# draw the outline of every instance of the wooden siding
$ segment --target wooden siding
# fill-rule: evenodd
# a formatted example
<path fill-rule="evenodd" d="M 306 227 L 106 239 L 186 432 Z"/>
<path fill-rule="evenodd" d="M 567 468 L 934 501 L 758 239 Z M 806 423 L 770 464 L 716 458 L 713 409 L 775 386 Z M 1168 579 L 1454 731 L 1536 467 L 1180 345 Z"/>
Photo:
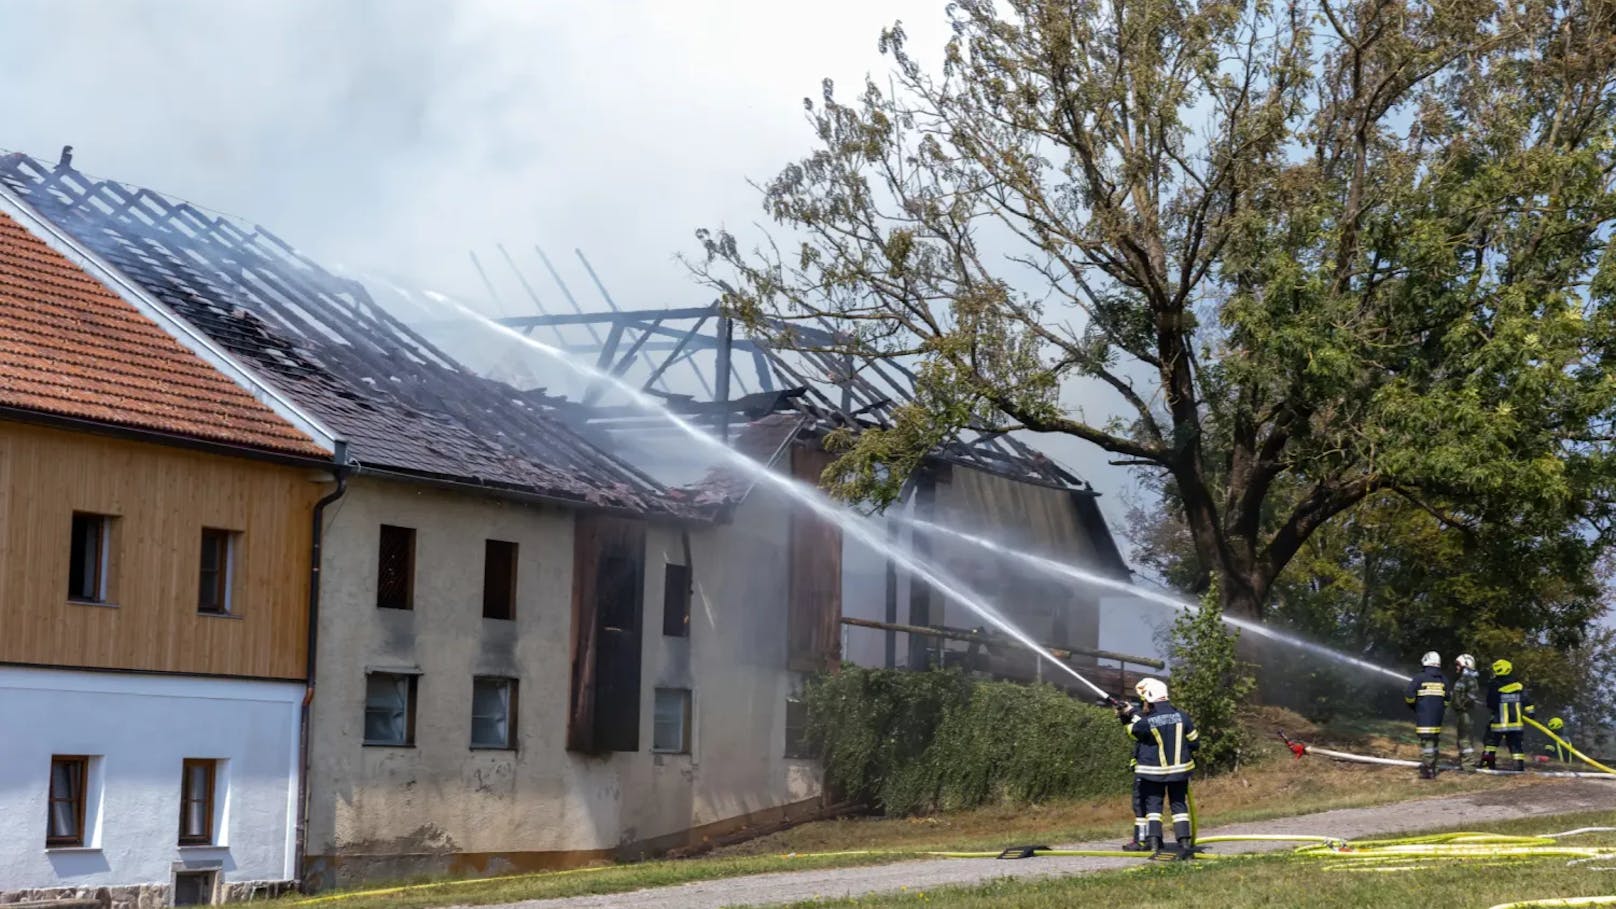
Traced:
<path fill-rule="evenodd" d="M 840 661 L 840 637 L 842 566 L 842 542 L 840 528 L 801 506 L 792 509 L 790 520 L 790 563 L 787 635 L 788 639 L 788 667 L 793 670 L 812 671 L 833 668 Z M 817 484 L 833 457 L 820 449 L 798 445 L 791 448 L 791 473 L 800 481 Z"/>
<path fill-rule="evenodd" d="M 303 678 L 305 666 L 311 510 L 325 488 L 303 469 L 11 422 L 0 422 L 0 662 L 293 679 Z M 70 516 L 76 511 L 114 516 L 108 606 L 68 602 Z M 238 531 L 230 617 L 197 614 L 202 528 Z"/>

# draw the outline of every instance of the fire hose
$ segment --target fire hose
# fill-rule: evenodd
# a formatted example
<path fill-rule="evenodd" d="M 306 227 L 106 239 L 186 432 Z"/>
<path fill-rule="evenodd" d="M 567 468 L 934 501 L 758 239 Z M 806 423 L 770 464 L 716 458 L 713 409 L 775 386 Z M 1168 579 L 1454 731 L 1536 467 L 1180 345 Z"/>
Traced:
<path fill-rule="evenodd" d="M 1609 767 L 1590 758 L 1571 745 L 1571 743 L 1531 717 L 1523 717 L 1525 722 L 1548 736 L 1586 764 L 1608 775 L 1616 775 L 1616 771 Z"/>
<path fill-rule="evenodd" d="M 1297 759 L 1307 755 L 1315 755 L 1345 762 L 1416 768 L 1421 766 L 1420 761 L 1364 755 L 1324 748 L 1291 739 L 1281 730 L 1275 731 Z M 1589 765 L 1598 768 L 1600 772 L 1556 771 L 1531 771 L 1531 775 L 1544 777 L 1616 780 L 1616 772 L 1570 748 L 1568 743 L 1567 748 Z M 1501 770 L 1481 768 L 1473 772 L 1489 775 L 1513 776 L 1522 775 L 1524 771 Z M 1546 734 L 1554 735 L 1545 728 Z M 1536 722 L 1528 719 L 1536 727 Z"/>

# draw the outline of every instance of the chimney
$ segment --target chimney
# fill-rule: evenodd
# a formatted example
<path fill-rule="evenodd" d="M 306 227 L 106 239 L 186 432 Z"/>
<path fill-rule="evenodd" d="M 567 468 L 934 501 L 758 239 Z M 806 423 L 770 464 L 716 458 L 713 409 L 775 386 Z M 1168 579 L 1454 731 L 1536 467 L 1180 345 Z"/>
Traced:
<path fill-rule="evenodd" d="M 56 167 L 56 171 L 61 171 L 71 169 L 73 147 L 70 145 L 64 145 L 62 149 L 60 158 Z"/>

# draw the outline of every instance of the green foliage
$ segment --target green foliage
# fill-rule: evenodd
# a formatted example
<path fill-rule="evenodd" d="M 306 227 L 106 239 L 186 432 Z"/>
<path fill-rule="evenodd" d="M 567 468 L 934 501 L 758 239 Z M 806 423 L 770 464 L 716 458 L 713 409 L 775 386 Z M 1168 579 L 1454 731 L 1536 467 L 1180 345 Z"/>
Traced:
<path fill-rule="evenodd" d="M 845 797 L 867 801 L 890 814 L 904 815 L 1002 802 L 1019 803 L 1119 793 L 1127 784 L 1128 743 L 1110 712 L 1078 702 L 1052 686 L 973 681 L 954 671 L 909 672 L 844 666 L 839 672 L 815 678 L 805 690 L 810 738 L 824 760 L 827 785 Z"/>
<path fill-rule="evenodd" d="M 1255 687 L 1250 667 L 1241 661 L 1237 652 L 1238 633 L 1226 627 L 1222 620 L 1222 605 L 1215 586 L 1203 598 L 1199 610 L 1185 613 L 1175 620 L 1172 632 L 1170 693 L 1172 702 L 1187 712 L 1200 732 L 1201 746 L 1196 758 L 1198 767 L 1211 772 L 1236 767 L 1247 744 L 1245 732 L 1237 717 Z"/>

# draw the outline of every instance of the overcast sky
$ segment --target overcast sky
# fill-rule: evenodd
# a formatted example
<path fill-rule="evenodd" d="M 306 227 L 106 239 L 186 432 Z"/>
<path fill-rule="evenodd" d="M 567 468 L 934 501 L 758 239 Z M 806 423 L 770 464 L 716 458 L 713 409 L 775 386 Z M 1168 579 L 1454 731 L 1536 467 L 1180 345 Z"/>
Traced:
<path fill-rule="evenodd" d="M 63 144 L 75 146 L 75 165 L 88 173 L 144 185 L 262 224 L 330 264 L 389 270 L 456 293 L 478 288 L 466 254 L 504 242 L 536 278 L 543 271 L 530 249 L 541 243 L 577 286 L 587 284 L 570 251 L 581 246 L 621 305 L 642 309 L 709 302 L 673 257 L 694 251 L 693 230 L 704 225 L 745 229 L 763 216 L 750 180 L 765 180 L 811 147 L 801 103 L 829 76 L 851 92 L 867 73 L 886 69 L 875 45 L 882 27 L 902 19 L 915 50 L 935 60 L 948 32 L 940 0 L 457 0 L 139 0 L 0 0 L 0 147 L 54 160 Z M 1121 530 L 1126 474 L 1093 450 L 1062 438 L 1042 446 L 1100 488 L 1113 531 Z M 1092 390 L 1074 387 L 1067 397 L 1080 406 Z"/>

